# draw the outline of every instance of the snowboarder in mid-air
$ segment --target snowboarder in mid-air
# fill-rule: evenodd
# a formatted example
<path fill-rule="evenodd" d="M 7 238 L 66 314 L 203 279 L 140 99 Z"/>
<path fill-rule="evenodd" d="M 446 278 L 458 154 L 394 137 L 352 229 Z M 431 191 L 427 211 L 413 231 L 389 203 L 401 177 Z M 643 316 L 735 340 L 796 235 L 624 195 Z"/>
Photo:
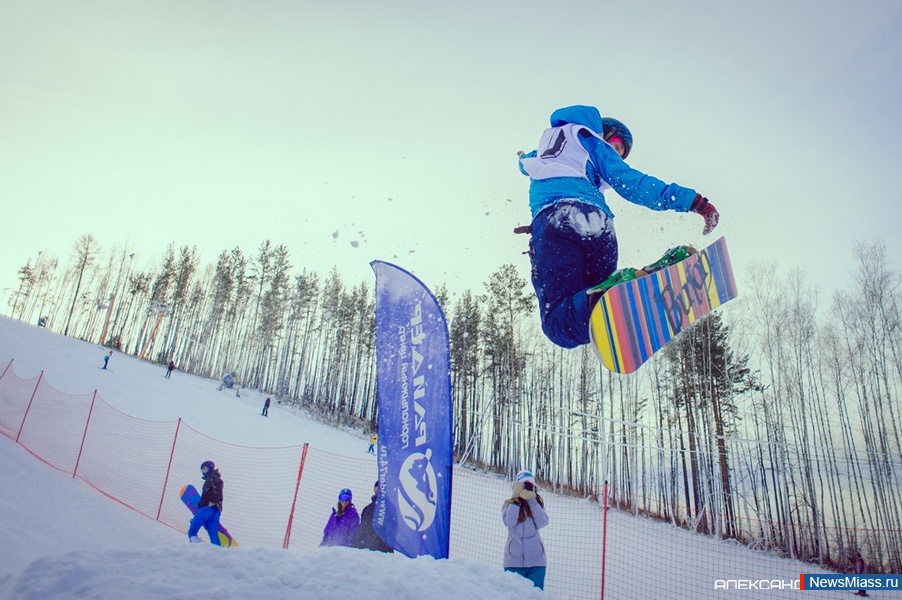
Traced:
<path fill-rule="evenodd" d="M 544 131 L 537 150 L 528 153 L 518 152 L 521 173 L 530 177 L 529 200 L 532 217 L 530 246 L 531 276 L 539 304 L 543 331 L 552 342 L 566 349 L 590 343 L 588 324 L 592 308 L 602 292 L 615 285 L 685 259 L 692 251 L 686 245 L 669 250 L 662 259 L 646 268 L 617 270 L 618 246 L 613 223 L 613 213 L 604 198 L 603 190 L 611 188 L 628 201 L 658 211 L 696 212 L 705 219 L 703 234 L 707 235 L 718 223 L 719 215 L 713 204 L 695 190 L 673 183 L 669 184 L 632 168 L 624 162 L 632 149 L 633 139 L 630 130 L 619 120 L 601 116 L 596 107 L 578 105 L 558 109 L 552 113 L 549 128 Z"/>

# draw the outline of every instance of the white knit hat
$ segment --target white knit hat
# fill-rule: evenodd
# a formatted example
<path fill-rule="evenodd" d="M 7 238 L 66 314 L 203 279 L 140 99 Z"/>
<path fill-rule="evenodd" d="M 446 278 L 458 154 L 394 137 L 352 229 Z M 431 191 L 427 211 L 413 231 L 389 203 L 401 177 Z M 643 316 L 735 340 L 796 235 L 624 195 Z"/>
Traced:
<path fill-rule="evenodd" d="M 517 474 L 515 478 L 515 482 L 525 482 L 527 481 L 535 485 L 535 480 L 532 473 L 527 470 L 522 470 Z"/>

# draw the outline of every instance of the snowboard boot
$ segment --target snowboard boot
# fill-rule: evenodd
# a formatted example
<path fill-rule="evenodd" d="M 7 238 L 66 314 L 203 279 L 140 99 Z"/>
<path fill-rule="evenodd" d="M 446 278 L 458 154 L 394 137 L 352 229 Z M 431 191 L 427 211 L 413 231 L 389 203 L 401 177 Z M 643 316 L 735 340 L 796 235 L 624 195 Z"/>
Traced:
<path fill-rule="evenodd" d="M 191 536 L 188 540 L 192 543 L 202 543 L 201 539 L 197 536 Z"/>
<path fill-rule="evenodd" d="M 603 293 L 615 286 L 619 284 L 634 280 L 640 277 L 647 275 L 647 271 L 631 268 L 624 268 L 616 271 L 601 283 L 587 290 L 588 295 Z"/>
<path fill-rule="evenodd" d="M 682 261 L 696 253 L 696 251 L 693 247 L 685 245 L 681 245 L 669 249 L 665 253 L 659 260 L 641 269 L 649 274 L 655 272 Z"/>

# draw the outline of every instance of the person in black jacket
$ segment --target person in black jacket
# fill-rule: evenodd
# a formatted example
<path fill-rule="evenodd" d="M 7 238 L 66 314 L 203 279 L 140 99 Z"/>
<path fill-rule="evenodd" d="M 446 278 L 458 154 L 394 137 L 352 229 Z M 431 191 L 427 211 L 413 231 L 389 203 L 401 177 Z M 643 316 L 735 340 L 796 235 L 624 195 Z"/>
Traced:
<path fill-rule="evenodd" d="M 855 574 L 860 575 L 860 576 L 866 574 L 867 569 L 866 564 L 860 552 L 856 552 L 852 557 L 852 564 Z M 865 589 L 860 589 L 854 594 L 863 597 L 868 597 L 869 595 Z"/>
<path fill-rule="evenodd" d="M 376 508 L 376 500 L 379 488 L 379 481 L 377 480 L 374 485 L 374 492 L 370 502 L 363 510 L 361 514 L 361 520 L 354 543 L 353 547 L 362 549 L 366 549 L 389 553 L 393 553 L 394 549 L 383 540 L 374 529 L 373 520 Z"/>
<path fill-rule="evenodd" d="M 193 544 L 201 541 L 197 535 L 201 527 L 205 528 L 212 544 L 220 546 L 219 526 L 223 500 L 223 482 L 220 475 L 213 462 L 208 460 L 202 463 L 201 470 L 204 481 L 201 497 L 198 504 L 198 509 L 191 521 L 188 532 L 189 539 Z"/>

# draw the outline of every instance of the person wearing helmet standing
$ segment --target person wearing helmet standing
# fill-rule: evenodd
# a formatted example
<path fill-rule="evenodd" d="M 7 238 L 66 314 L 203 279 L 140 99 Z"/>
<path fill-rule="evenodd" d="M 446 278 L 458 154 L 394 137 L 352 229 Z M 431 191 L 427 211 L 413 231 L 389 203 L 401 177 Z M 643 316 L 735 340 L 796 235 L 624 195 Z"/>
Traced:
<path fill-rule="evenodd" d="M 617 284 L 646 274 L 640 269 L 618 269 L 618 244 L 612 221 L 614 216 L 604 197 L 604 189 L 611 189 L 630 202 L 658 211 L 695 212 L 704 218 L 703 234 L 707 235 L 718 223 L 719 215 L 713 204 L 695 190 L 673 183 L 669 184 L 630 167 L 625 161 L 633 146 L 632 133 L 622 122 L 601 115 L 596 107 L 577 105 L 555 110 L 536 150 L 528 153 L 518 152 L 520 171 L 530 178 L 529 201 L 532 216 L 530 245 L 531 277 L 538 300 L 543 331 L 552 342 L 564 348 L 573 348 L 590 342 L 588 325 L 592 309 L 601 292 Z M 647 270 L 656 270 L 685 258 L 691 250 L 684 246 L 672 249 Z"/>
<path fill-rule="evenodd" d="M 223 501 L 223 482 L 220 475 L 213 462 L 208 460 L 202 463 L 201 471 L 204 482 L 200 499 L 198 503 L 198 509 L 191 521 L 188 532 L 189 539 L 193 544 L 202 541 L 196 536 L 202 526 L 207 532 L 211 543 L 220 546 L 219 527 Z"/>
<path fill-rule="evenodd" d="M 353 546 L 360 523 L 360 518 L 356 509 L 352 502 L 352 491 L 346 488 L 339 492 L 337 505 L 332 509 L 332 513 L 325 527 L 322 541 L 320 546 Z"/>

